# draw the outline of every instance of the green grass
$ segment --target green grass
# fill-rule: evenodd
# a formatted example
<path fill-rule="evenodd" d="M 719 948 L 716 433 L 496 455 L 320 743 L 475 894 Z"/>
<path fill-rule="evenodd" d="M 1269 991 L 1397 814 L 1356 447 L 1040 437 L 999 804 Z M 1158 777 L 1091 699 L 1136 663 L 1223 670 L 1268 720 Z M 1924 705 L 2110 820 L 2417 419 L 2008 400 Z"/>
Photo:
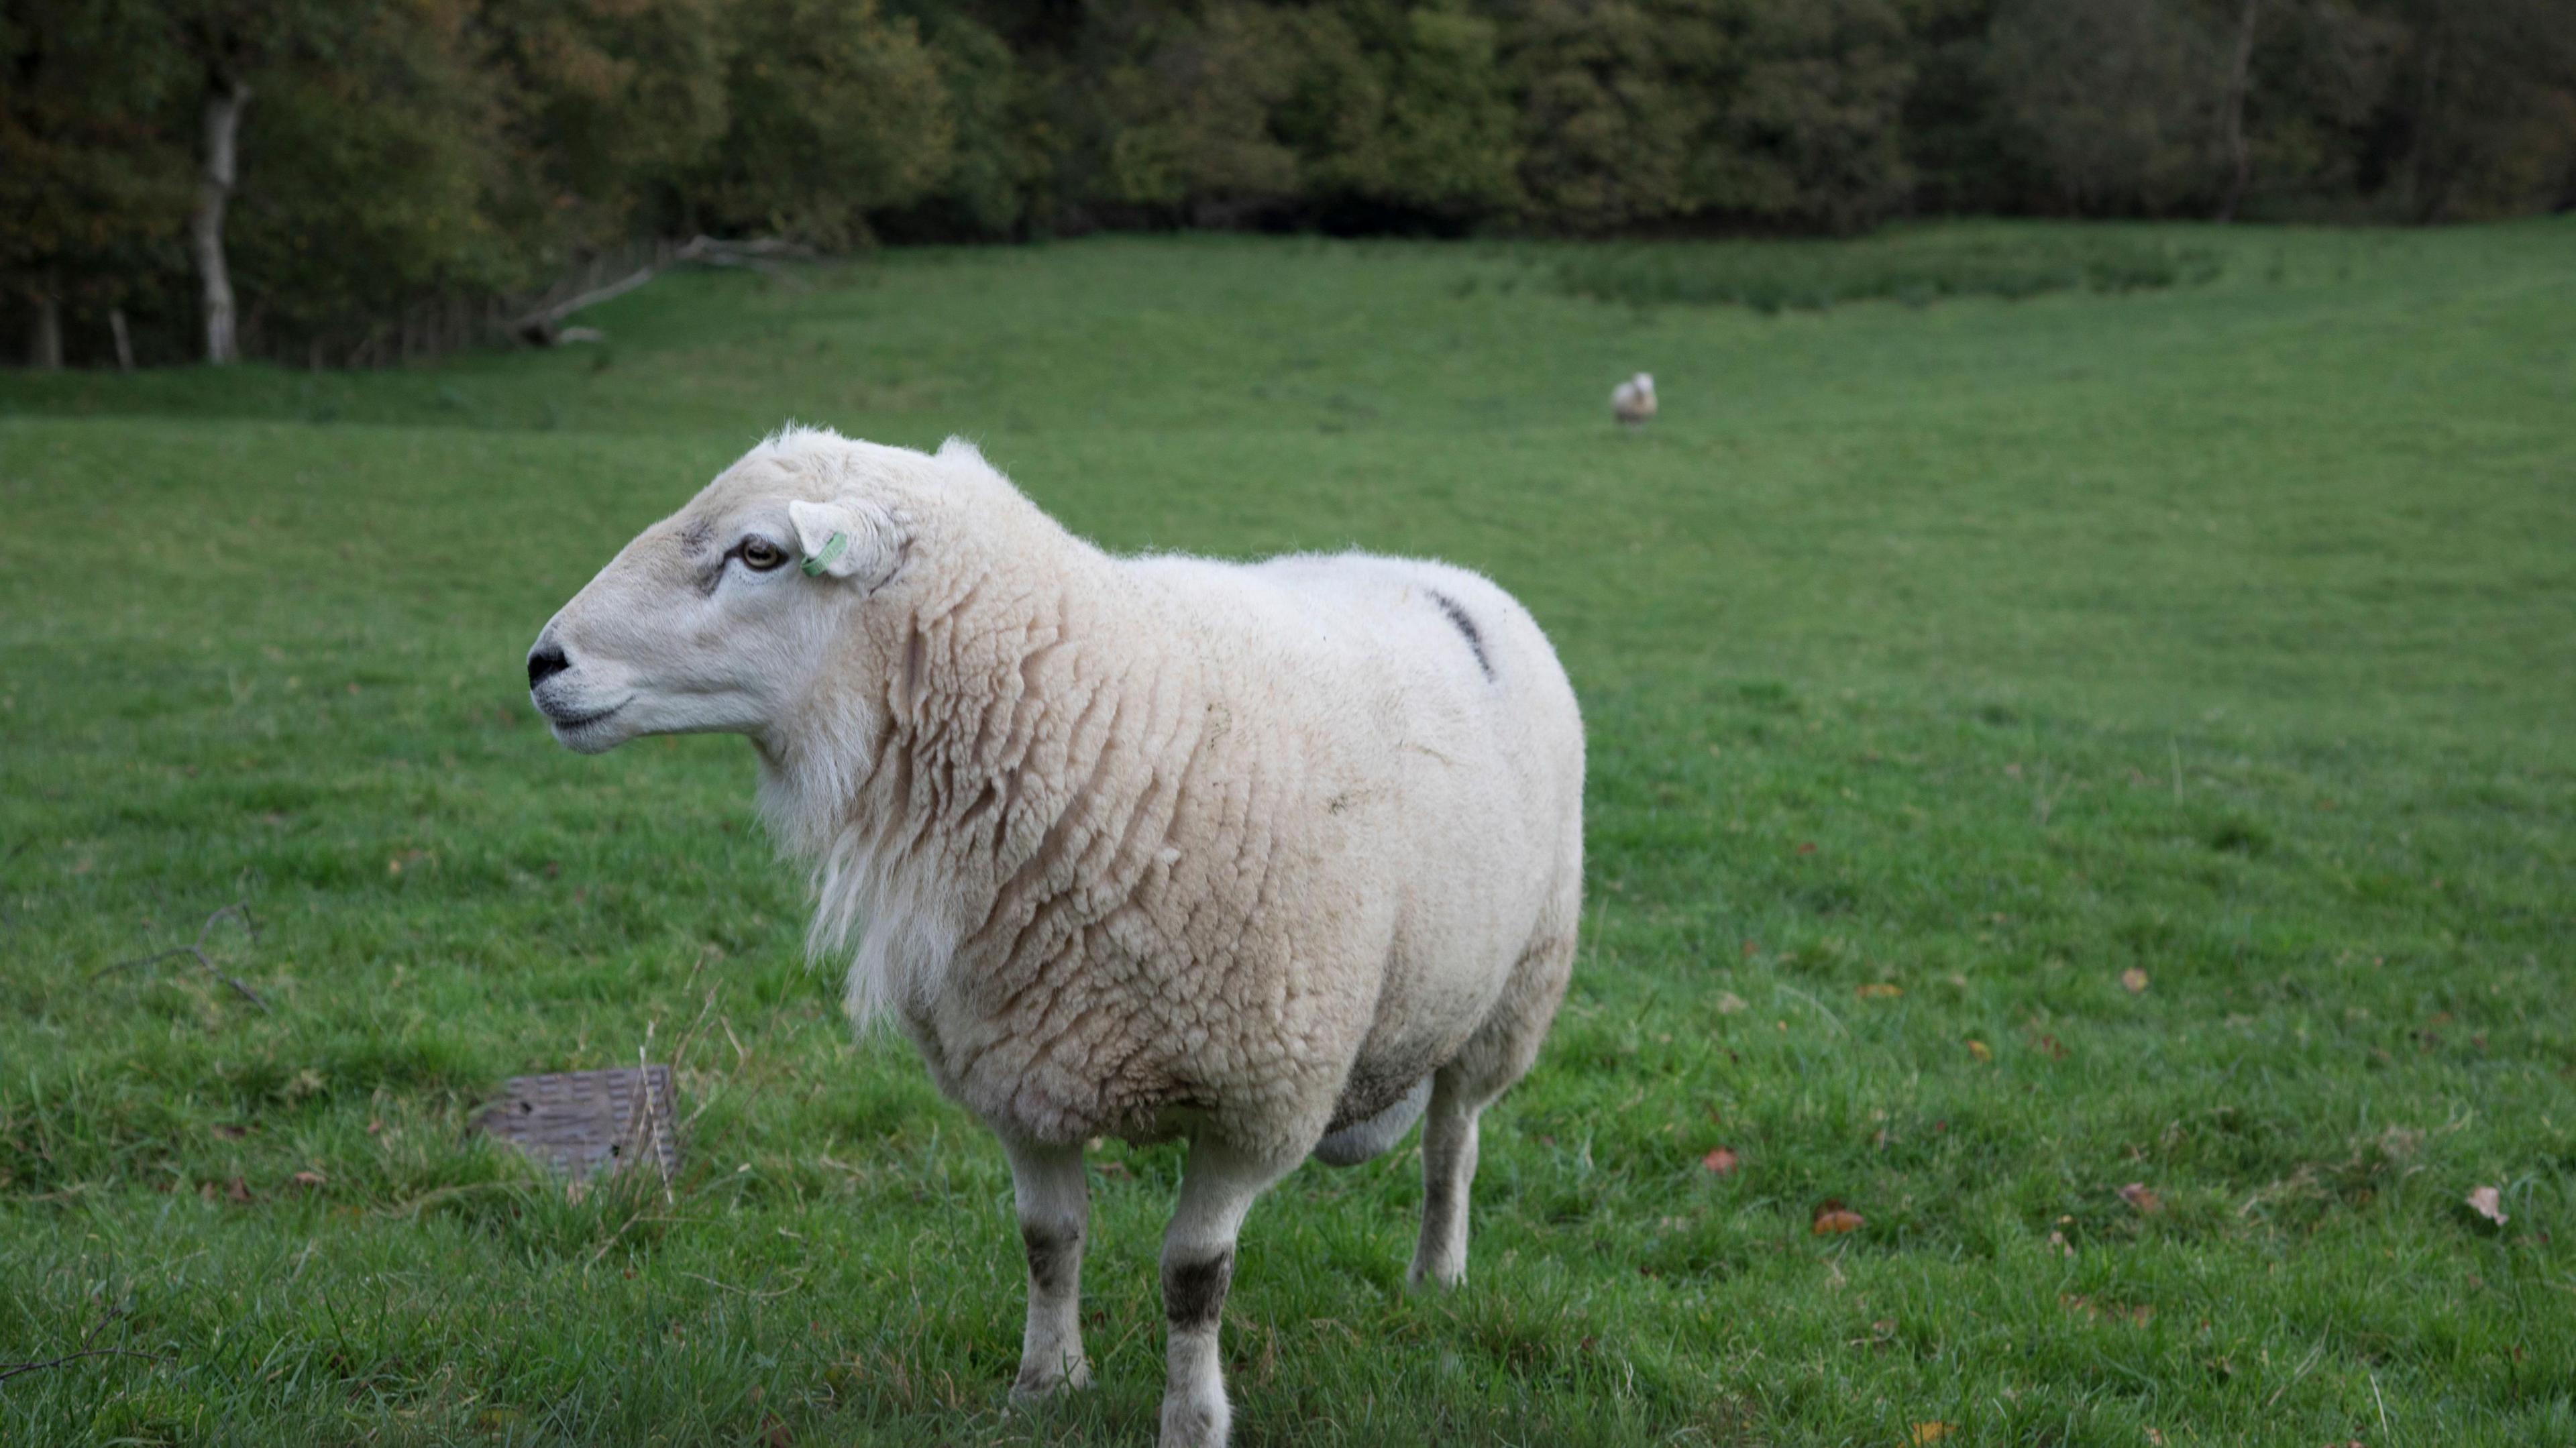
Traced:
<path fill-rule="evenodd" d="M 1926 1422 L 1964 1443 L 2568 1444 L 2576 1429 L 2576 224 L 2431 233 L 2120 229 L 2116 242 L 2216 258 L 2206 285 L 1791 312 L 1599 305 L 1545 284 L 1579 250 L 1114 238 L 1038 249 L 899 253 L 787 286 L 728 275 L 666 281 L 601 310 L 610 346 L 360 377 L 266 371 L 0 379 L 0 1363 L 117 1349 L 0 1382 L 0 1442 L 1128 1443 L 1150 1435 L 1162 1361 L 1152 1259 L 1178 1166 L 1171 1148 L 1099 1152 L 1086 1313 L 1100 1387 L 1043 1415 L 1005 1415 L 1022 1280 L 1001 1155 L 891 1039 L 851 1040 L 831 974 L 799 959 L 800 892 L 759 835 L 738 740 L 653 740 L 592 760 L 553 746 L 524 702 L 520 657 L 539 623 L 627 538 L 787 416 L 913 445 L 969 431 L 1047 507 L 1106 544 L 1244 554 L 1358 543 L 1487 569 L 1552 629 L 1585 701 L 1592 751 L 1590 919 L 1572 994 L 1538 1070 L 1488 1120 L 1470 1287 L 1427 1299 L 1400 1288 L 1418 1198 L 1411 1146 L 1349 1173 L 1304 1168 L 1255 1209 L 1228 1310 L 1239 1442 L 1904 1444 Z M 502 1075 L 635 1061 L 678 1060 L 692 1154 L 669 1194 L 612 1188 L 575 1201 L 464 1134 L 474 1101 Z M 185 958 L 118 970 L 238 899 L 259 933 L 215 926 L 207 953 L 272 1007 L 264 1014 Z M 1638 368 L 1657 373 L 1666 413 L 1638 436 L 1609 425 L 1607 387 Z M 1827 1198 L 1866 1218 L 1850 1236 L 1809 1233 Z M 2462 1204 L 2475 1186 L 2501 1189 L 2501 1228 Z"/>

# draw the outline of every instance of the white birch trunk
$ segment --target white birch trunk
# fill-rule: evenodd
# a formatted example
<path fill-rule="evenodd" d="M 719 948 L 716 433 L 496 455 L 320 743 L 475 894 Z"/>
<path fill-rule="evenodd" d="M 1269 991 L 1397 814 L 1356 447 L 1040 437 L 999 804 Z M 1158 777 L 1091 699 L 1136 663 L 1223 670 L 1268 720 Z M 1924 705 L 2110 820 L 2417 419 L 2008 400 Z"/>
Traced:
<path fill-rule="evenodd" d="M 201 278 L 206 338 L 206 361 L 226 365 L 238 360 L 234 298 L 223 245 L 224 215 L 236 174 L 236 140 L 241 114 L 251 92 L 235 78 L 220 78 L 207 98 L 203 114 L 204 154 L 196 207 L 191 219 L 192 248 Z"/>

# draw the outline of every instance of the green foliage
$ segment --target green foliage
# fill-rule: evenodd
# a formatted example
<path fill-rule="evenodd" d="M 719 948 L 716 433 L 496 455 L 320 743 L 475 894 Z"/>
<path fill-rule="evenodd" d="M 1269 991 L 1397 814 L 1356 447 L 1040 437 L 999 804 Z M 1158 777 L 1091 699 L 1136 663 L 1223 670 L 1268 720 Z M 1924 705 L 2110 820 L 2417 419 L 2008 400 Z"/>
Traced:
<path fill-rule="evenodd" d="M 909 19 L 883 16 L 871 0 L 736 0 L 729 19 L 734 41 L 728 80 L 732 123 L 707 172 L 705 194 L 711 222 L 726 229 L 780 234 L 829 246 L 845 246 L 866 236 L 868 213 L 919 202 L 947 174 L 955 133 L 938 64 Z"/>
<path fill-rule="evenodd" d="M 1138 5 L 1110 22 L 1132 28 L 1133 39 L 1098 78 L 1099 143 L 1103 148 L 1098 201 L 1163 218 L 1180 218 L 1192 207 L 1257 209 L 1295 194 L 1296 156 L 1269 134 L 1269 115 L 1291 87 L 1286 18 L 1265 6 L 1220 1 L 1194 15 Z"/>
<path fill-rule="evenodd" d="M 603 307 L 615 354 L 517 352 L 359 375 L 247 367 L 0 379 L 0 1364 L 108 1349 L 0 1384 L 0 1443 L 1113 1444 L 1149 1442 L 1164 1361 L 1154 1261 L 1179 1164 L 1171 1148 L 1097 1152 L 1083 1310 L 1099 1386 L 1044 1411 L 1006 1410 L 1025 1279 L 1002 1154 L 892 1036 L 850 1040 L 833 969 L 802 962 L 800 880 L 762 838 L 743 741 L 667 738 L 584 759 L 552 743 L 525 702 L 523 649 L 606 556 L 788 415 L 911 446 L 965 430 L 1067 524 L 1109 546 L 1248 554 L 1361 545 L 1477 566 L 1531 604 L 1575 677 L 1590 737 L 1588 921 L 1570 998 L 1534 1074 L 1486 1117 L 1470 1283 L 1454 1297 L 1407 1293 L 1419 1158 L 1293 1173 L 1250 1217 L 1225 1324 L 1241 1441 L 1306 1444 L 1906 1444 L 1925 1421 L 1959 1425 L 1947 1443 L 2550 1446 L 2576 1441 L 2576 918 L 2576 474 L 2574 218 L 2428 232 L 2121 226 L 2130 243 L 2224 261 L 2205 286 L 1796 313 L 1593 306 L 1555 293 L 1498 247 L 1114 236 L 1015 251 L 899 250 L 790 276 L 684 275 Z M 565 1194 L 464 1131 L 501 1076 L 635 1061 L 678 1061 L 689 1163 L 671 1189 Z M 208 935 L 209 958 L 271 1002 L 263 1015 L 186 958 L 133 967 L 238 899 L 259 928 Z M 1658 374 L 1663 416 L 1633 435 L 1609 422 L 1607 386 L 1640 366 Z M 1961 246 L 2070 255 L 2066 228 L 1961 227 Z M 1865 1219 L 1842 1238 L 1808 1230 L 1828 1197 Z M 2463 1201 L 2498 1188 L 2501 1226 Z"/>
<path fill-rule="evenodd" d="M 52 0 L 12 5 L 0 19 L 0 196 L 0 281 L 29 304 L 115 304 L 150 296 L 157 275 L 171 270 L 188 194 L 186 157 L 153 124 L 174 94 L 189 93 L 182 61 L 143 0 Z"/>
<path fill-rule="evenodd" d="M 2078 212 L 2162 212 L 2208 199 L 2220 176 L 2217 140 L 2225 72 L 2220 38 L 2172 0 L 2006 0 L 1997 17 L 1985 61 L 2015 147 L 2052 183 L 2065 207 Z"/>
<path fill-rule="evenodd" d="M 702 234 L 783 236 L 827 247 L 1068 235 L 1106 227 L 1297 228 L 1341 234 L 1860 234 L 1890 219 L 1947 212 L 2421 222 L 2525 214 L 2576 204 L 2576 8 L 2558 0 L 1311 0 L 864 0 L 427 0 L 356 7 L 317 0 L 12 0 L 0 23 L 0 201 L 16 221 L 0 238 L 0 321 L 65 314 L 94 359 L 102 307 L 132 312 L 149 357 L 168 360 L 195 323 L 183 232 L 206 97 L 238 81 L 250 88 L 236 207 L 244 345 L 294 361 L 401 354 L 384 343 L 424 308 L 489 312 L 633 245 Z"/>
<path fill-rule="evenodd" d="M 1050 170 L 1042 126 L 1030 119 L 1030 99 L 1022 70 L 1003 38 L 964 15 L 942 10 L 927 20 L 925 36 L 944 87 L 955 130 L 949 174 L 917 207 L 916 219 L 932 235 L 1002 237 L 1015 234 L 1029 215 L 1036 192 Z"/>
<path fill-rule="evenodd" d="M 241 127 L 242 173 L 226 236 L 234 264 L 245 277 L 294 278 L 294 285 L 262 287 L 247 304 L 251 325 L 268 334 L 345 348 L 378 331 L 408 303 L 426 295 L 489 295 L 536 281 L 509 231 L 503 204 L 518 180 L 504 170 L 505 97 L 489 71 L 474 65 L 457 29 L 468 19 L 461 7 L 369 6 L 324 65 L 281 63 L 247 72 L 253 95 Z"/>
<path fill-rule="evenodd" d="M 2576 204 L 2576 12 L 2556 0 L 2385 0 L 2384 11 L 2404 38 L 2404 52 L 2382 123 L 2404 128 L 2408 142 L 2393 181 L 2414 219 L 2496 216 Z"/>
<path fill-rule="evenodd" d="M 1889 0 L 1821 0 L 1801 6 L 1744 6 L 1737 49 L 1742 62 L 1717 136 L 1704 147 L 1696 169 L 1703 189 L 1702 206 L 1721 212 L 1806 229 L 1851 232 L 1871 225 L 1901 208 L 1911 178 L 1901 148 L 1900 117 L 1914 77 L 1907 29 Z"/>
<path fill-rule="evenodd" d="M 1673 219 L 1692 210 L 1691 166 L 1696 141 L 1709 127 L 1719 93 L 1717 83 L 1729 47 L 1707 0 L 1530 0 L 1515 31 L 1512 58 L 1525 99 L 1522 107 L 1523 181 L 1536 211 L 1569 230 L 1597 232 Z"/>
<path fill-rule="evenodd" d="M 1345 225 L 1374 219 L 1454 227 L 1487 217 L 1515 215 L 1522 207 L 1510 89 L 1499 55 L 1500 26 L 1457 3 L 1438 3 L 1408 8 L 1384 3 L 1314 8 L 1296 20 L 1305 63 L 1296 88 L 1272 123 L 1304 161 L 1303 193 L 1322 214 Z"/>
<path fill-rule="evenodd" d="M 730 0 L 486 0 L 482 15 L 488 62 L 505 70 L 516 101 L 510 117 L 509 151 L 541 168 L 524 179 L 553 242 L 567 247 L 617 242 L 637 232 L 665 233 L 682 222 L 689 185 L 723 137 L 729 120 L 728 61 L 735 43 Z"/>

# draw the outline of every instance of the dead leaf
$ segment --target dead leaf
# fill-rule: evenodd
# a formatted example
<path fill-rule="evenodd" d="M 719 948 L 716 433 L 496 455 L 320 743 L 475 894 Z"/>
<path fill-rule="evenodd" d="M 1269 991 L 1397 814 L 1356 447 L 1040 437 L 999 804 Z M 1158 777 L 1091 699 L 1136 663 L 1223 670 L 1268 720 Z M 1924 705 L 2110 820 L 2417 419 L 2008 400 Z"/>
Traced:
<path fill-rule="evenodd" d="M 1730 1015 L 1742 1012 L 1748 1008 L 1747 1002 L 1730 991 L 1721 991 L 1715 1001 L 1716 1008 L 1721 1015 Z"/>
<path fill-rule="evenodd" d="M 225 1123 L 215 1125 L 211 1128 L 216 1135 L 224 1138 L 237 1140 L 246 1137 L 250 1131 L 246 1125 Z"/>
<path fill-rule="evenodd" d="M 366 1133 L 370 1135 L 380 1134 L 384 1128 L 384 1122 L 379 1118 L 371 1118 L 365 1129 Z"/>
<path fill-rule="evenodd" d="M 2143 1429 L 2144 1433 L 2151 1448 L 2165 1448 L 2167 1440 L 2164 1434 L 2156 1428 L 2150 1426 Z"/>
<path fill-rule="evenodd" d="M 305 1188 L 317 1188 L 326 1184 L 327 1180 L 323 1174 L 310 1170 L 300 1170 L 292 1174 L 291 1181 L 297 1186 Z"/>
<path fill-rule="evenodd" d="M 2133 967 L 2122 972 L 2119 978 L 2120 984 L 2131 994 L 2142 994 L 2148 987 L 2148 976 L 2142 969 Z"/>
<path fill-rule="evenodd" d="M 789 1448 L 794 1441 L 792 1432 L 784 1420 L 773 1414 L 765 1420 L 762 1431 L 762 1440 L 766 1448 Z"/>
<path fill-rule="evenodd" d="M 1993 1058 L 1993 1050 L 1980 1040 L 1970 1039 L 1966 1042 L 1967 1050 L 1975 1060 L 1981 1063 L 1990 1063 Z"/>
<path fill-rule="evenodd" d="M 2500 1189 L 2490 1186 L 2480 1186 L 2471 1191 L 2465 1199 L 2466 1203 L 2473 1211 L 2498 1226 L 2503 1226 L 2510 1218 L 2501 1206 Z"/>
<path fill-rule="evenodd" d="M 2061 1295 L 2060 1304 L 2062 1308 L 2081 1315 L 2089 1320 L 2099 1320 L 2105 1317 L 2139 1326 L 2146 1326 L 2154 1317 L 2154 1308 L 2150 1305 L 2127 1306 L 2107 1303 L 2098 1304 L 2082 1295 Z"/>
<path fill-rule="evenodd" d="M 1727 1147 L 1721 1146 L 1710 1150 L 1702 1159 L 1701 1164 L 1705 1170 L 1720 1176 L 1731 1174 L 1737 1169 L 1739 1162 L 1737 1153 Z"/>
<path fill-rule="evenodd" d="M 1827 1199 L 1816 1208 L 1811 1224 L 1811 1234 L 1819 1236 L 1847 1234 L 1864 1226 L 1865 1219 L 1859 1214 L 1846 1208 L 1838 1199 Z"/>
<path fill-rule="evenodd" d="M 1806 855 L 1815 853 L 1818 847 L 1814 842 L 1802 842 L 1795 848 L 1795 854 Z"/>
<path fill-rule="evenodd" d="M 2118 1195 L 2141 1214 L 2152 1215 L 2161 1211 L 2162 1205 L 2156 1194 L 2142 1183 L 2133 1181 L 2118 1188 Z"/>
<path fill-rule="evenodd" d="M 1901 997 L 1904 993 L 1902 987 L 1890 982 L 1873 982 L 1863 984 L 1857 987 L 1855 993 L 1860 999 L 1883 999 Z"/>
<path fill-rule="evenodd" d="M 243 1178 L 236 1176 L 228 1180 L 224 1189 L 227 1198 L 237 1204 L 249 1204 L 253 1198 Z"/>
<path fill-rule="evenodd" d="M 1908 1442 L 1916 1448 L 1935 1443 L 1952 1435 L 1956 1430 L 1956 1425 L 1942 1421 L 1926 1421 L 1913 1423 Z"/>

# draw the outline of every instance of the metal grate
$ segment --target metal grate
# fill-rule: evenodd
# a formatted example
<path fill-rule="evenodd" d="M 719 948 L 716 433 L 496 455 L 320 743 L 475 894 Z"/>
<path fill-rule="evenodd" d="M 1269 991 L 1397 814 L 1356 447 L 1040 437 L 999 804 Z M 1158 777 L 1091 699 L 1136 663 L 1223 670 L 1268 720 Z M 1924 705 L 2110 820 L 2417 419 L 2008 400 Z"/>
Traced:
<path fill-rule="evenodd" d="M 502 1098 L 478 1119 L 478 1128 L 513 1144 L 553 1169 L 579 1179 L 621 1172 L 641 1160 L 652 1160 L 666 1181 L 678 1172 L 677 1126 L 669 1067 L 659 1065 L 516 1077 L 504 1082 Z"/>

